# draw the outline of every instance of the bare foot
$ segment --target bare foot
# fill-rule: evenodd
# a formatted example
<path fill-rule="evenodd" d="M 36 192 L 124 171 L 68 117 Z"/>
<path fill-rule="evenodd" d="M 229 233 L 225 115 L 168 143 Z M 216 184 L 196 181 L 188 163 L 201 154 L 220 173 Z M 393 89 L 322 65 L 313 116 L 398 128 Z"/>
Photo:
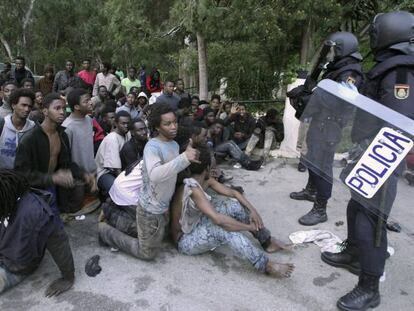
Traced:
<path fill-rule="evenodd" d="M 266 272 L 266 274 L 272 277 L 279 278 L 289 278 L 294 270 L 295 266 L 294 265 L 289 263 L 285 264 L 273 262 L 269 261 L 267 264 L 265 272 Z"/>
<path fill-rule="evenodd" d="M 273 237 L 271 237 L 271 242 L 267 248 L 264 250 L 269 253 L 273 253 L 279 251 L 292 251 L 293 247 L 293 244 L 287 244 L 281 241 L 276 239 Z"/>

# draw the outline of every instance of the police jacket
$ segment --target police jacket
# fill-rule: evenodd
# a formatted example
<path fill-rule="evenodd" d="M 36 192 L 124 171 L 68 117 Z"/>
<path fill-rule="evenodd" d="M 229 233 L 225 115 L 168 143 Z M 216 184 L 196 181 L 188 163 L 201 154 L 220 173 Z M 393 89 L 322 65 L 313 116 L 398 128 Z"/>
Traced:
<path fill-rule="evenodd" d="M 370 98 L 414 120 L 414 96 L 413 92 L 414 86 L 414 55 L 405 55 L 399 52 L 388 50 L 377 56 L 377 64 L 368 72 L 366 81 L 361 89 L 361 93 Z M 380 118 L 376 118 L 361 110 L 357 110 L 353 128 L 351 133 L 353 142 L 360 142 L 361 140 L 375 136 L 384 125 Z"/>

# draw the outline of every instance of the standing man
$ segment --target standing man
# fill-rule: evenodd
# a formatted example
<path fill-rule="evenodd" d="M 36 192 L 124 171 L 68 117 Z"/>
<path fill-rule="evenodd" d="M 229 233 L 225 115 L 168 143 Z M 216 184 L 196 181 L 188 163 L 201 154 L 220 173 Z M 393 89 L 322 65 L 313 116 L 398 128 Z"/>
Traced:
<path fill-rule="evenodd" d="M 101 66 L 101 72 L 97 74 L 94 85 L 93 90 L 93 94 L 91 95 L 96 96 L 98 93 L 98 88 L 101 86 L 105 86 L 110 96 L 116 96 L 119 92 L 121 89 L 121 84 L 120 82 L 114 74 L 110 73 L 111 65 L 111 64 L 104 62 Z"/>
<path fill-rule="evenodd" d="M 35 126 L 34 122 L 28 119 L 28 117 L 31 111 L 35 97 L 33 92 L 26 89 L 19 89 L 12 93 L 9 99 L 13 110 L 12 114 L 6 116 L 4 120 L 0 120 L 0 168 L 13 169 L 16 154 L 16 150 L 21 136 Z"/>
<path fill-rule="evenodd" d="M 73 200 L 68 204 L 69 210 L 74 212 L 78 210 L 82 207 L 82 203 L 85 196 L 85 191 L 96 192 L 96 185 L 95 174 L 97 169 L 94 157 L 94 138 L 93 123 L 92 118 L 88 116 L 92 111 L 91 97 L 87 90 L 78 88 L 71 91 L 66 98 L 69 106 L 71 108 L 72 112 L 65 120 L 62 124 L 68 137 L 71 153 L 71 157 L 72 161 L 85 170 L 86 185 L 80 183 L 72 189 L 72 196 Z M 91 189 L 85 189 L 87 185 Z"/>
<path fill-rule="evenodd" d="M 61 192 L 61 188 L 73 188 L 75 180 L 86 180 L 83 170 L 77 165 L 71 161 L 71 155 L 68 137 L 61 125 L 64 119 L 66 103 L 58 93 L 50 93 L 45 98 L 43 104 L 43 113 L 45 118 L 41 125 L 37 125 L 30 131 L 23 136 L 18 146 L 15 161 L 15 170 L 19 171 L 26 176 L 29 181 L 31 186 L 51 192 L 54 196 L 58 198 L 57 203 L 52 206 L 55 214 L 59 214 L 58 207 L 65 211 L 69 200 L 68 194 Z"/>
<path fill-rule="evenodd" d="M 53 65 L 49 64 L 47 64 L 44 69 L 44 77 L 41 78 L 37 83 L 37 89 L 41 91 L 42 91 L 43 95 L 45 96 L 50 93 L 53 92 L 54 74 L 54 70 Z"/>
<path fill-rule="evenodd" d="M 191 97 L 189 93 L 187 92 L 185 92 L 185 88 L 183 79 L 180 78 L 176 80 L 176 85 L 175 83 L 176 88 L 175 89 L 175 93 L 181 98 L 187 98 L 191 103 Z"/>
<path fill-rule="evenodd" d="M 65 64 L 65 69 L 58 72 L 57 73 L 54 80 L 53 87 L 53 92 L 59 92 L 64 91 L 69 87 L 77 87 L 78 85 L 79 77 L 75 74 L 74 69 L 74 62 L 71 60 L 67 60 Z"/>
<path fill-rule="evenodd" d="M 92 91 L 96 77 L 96 72 L 90 68 L 90 59 L 86 58 L 82 61 L 82 66 L 83 70 L 82 70 L 78 73 L 78 77 L 85 83 L 85 85 L 90 92 L 92 92 Z"/>
<path fill-rule="evenodd" d="M 25 58 L 22 56 L 17 56 L 15 59 L 15 70 L 11 72 L 11 79 L 15 80 L 18 86 L 22 86 L 21 85 L 22 80 L 27 78 L 32 80 L 32 81 L 34 85 L 34 80 L 33 76 L 31 72 L 25 68 Z"/>
<path fill-rule="evenodd" d="M 140 80 L 136 78 L 136 69 L 133 65 L 128 68 L 127 77 L 121 80 L 121 83 L 124 94 L 128 94 L 129 93 L 131 88 L 133 87 L 137 87 L 140 91 L 141 87 L 141 83 Z"/>
<path fill-rule="evenodd" d="M 308 182 L 305 188 L 299 192 L 292 192 L 289 197 L 295 200 L 306 200 L 314 202 L 313 208 L 298 220 L 301 225 L 310 226 L 327 221 L 328 217 L 326 211 L 327 203 L 332 193 L 332 168 L 336 146 L 340 142 L 342 134 L 342 130 L 352 115 L 352 111 L 345 110 L 350 107 L 341 108 L 336 105 L 328 105 L 325 107 L 321 105 L 316 109 L 307 109 L 305 112 L 307 118 L 311 118 L 311 120 L 307 134 L 307 140 L 308 152 L 302 159 L 308 168 L 309 174 Z M 352 33 L 346 32 L 337 32 L 330 35 L 326 40 L 333 43 L 331 50 L 327 57 L 328 64 L 327 70 L 322 77 L 324 79 L 330 79 L 337 82 L 341 82 L 353 84 L 358 88 L 362 82 L 363 76 L 361 64 L 362 57 L 358 51 L 358 40 Z"/>
<path fill-rule="evenodd" d="M 17 85 L 14 81 L 10 80 L 5 82 L 2 87 L 3 93 L 2 105 L 0 108 L 0 118 L 3 118 L 8 115 L 12 113 L 12 108 L 9 102 L 9 99 L 12 93 L 17 89 Z"/>
<path fill-rule="evenodd" d="M 379 280 L 384 271 L 387 254 L 387 240 L 386 221 L 396 196 L 398 179 L 402 172 L 404 166 L 402 162 L 372 199 L 368 200 L 351 191 L 352 199 L 348 202 L 347 212 L 348 234 L 344 249 L 339 253 L 335 254 L 327 252 L 322 253 L 322 260 L 330 265 L 344 267 L 359 273 L 359 280 L 357 286 L 347 294 L 338 300 L 337 305 L 340 310 L 353 310 L 360 311 L 376 307 L 380 304 Z M 400 11 L 376 15 L 371 27 L 371 49 L 374 55 L 376 63 L 367 75 L 367 80 L 362 89 L 363 94 L 407 117 L 414 119 L 414 95 L 411 91 L 414 87 L 414 15 L 408 12 Z M 359 109 L 354 121 L 352 133 L 352 138 L 364 151 L 369 143 L 386 123 Z M 351 164 L 343 170 L 350 173 L 355 164 Z M 381 204 L 385 204 L 383 210 L 379 208 Z"/>
<path fill-rule="evenodd" d="M 155 258 L 161 245 L 168 222 L 168 213 L 170 202 L 174 192 L 177 178 L 177 174 L 189 166 L 191 162 L 198 162 L 198 151 L 193 148 L 190 143 L 185 152 L 179 154 L 179 145 L 173 140 L 177 134 L 177 123 L 175 114 L 172 108 L 167 104 L 154 104 L 148 119 L 151 128 L 157 131 L 158 136 L 149 140 L 144 149 L 142 176 L 143 185 L 139 191 L 139 198 L 136 213 L 138 238 L 133 238 L 119 231 L 105 223 L 99 223 L 99 234 L 101 239 L 106 243 L 114 247 L 118 247 L 123 251 L 143 260 L 151 260 Z"/>
<path fill-rule="evenodd" d="M 174 112 L 177 111 L 179 102 L 180 101 L 180 97 L 175 94 L 174 93 L 174 82 L 168 79 L 165 83 L 163 93 L 156 99 L 156 103 L 163 104 L 167 104 L 171 107 Z"/>

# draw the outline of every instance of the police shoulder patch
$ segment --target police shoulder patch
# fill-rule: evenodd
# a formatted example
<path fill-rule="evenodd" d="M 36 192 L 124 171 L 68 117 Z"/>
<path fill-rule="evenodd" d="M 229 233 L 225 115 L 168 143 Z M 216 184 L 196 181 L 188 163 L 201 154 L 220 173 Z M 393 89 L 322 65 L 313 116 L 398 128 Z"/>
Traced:
<path fill-rule="evenodd" d="M 356 82 L 355 78 L 354 78 L 351 76 L 349 76 L 346 81 L 346 83 L 351 84 L 355 84 Z"/>
<path fill-rule="evenodd" d="M 408 98 L 409 96 L 410 86 L 407 84 L 395 84 L 394 87 L 394 96 L 395 98 L 403 100 Z"/>

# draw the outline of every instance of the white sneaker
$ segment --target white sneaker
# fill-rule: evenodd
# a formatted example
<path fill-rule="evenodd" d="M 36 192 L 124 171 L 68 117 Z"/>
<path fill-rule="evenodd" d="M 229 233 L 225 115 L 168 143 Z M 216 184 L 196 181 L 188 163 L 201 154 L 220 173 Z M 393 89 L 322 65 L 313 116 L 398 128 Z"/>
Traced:
<path fill-rule="evenodd" d="M 243 166 L 239 163 L 236 163 L 233 167 L 234 168 L 239 169 Z"/>

